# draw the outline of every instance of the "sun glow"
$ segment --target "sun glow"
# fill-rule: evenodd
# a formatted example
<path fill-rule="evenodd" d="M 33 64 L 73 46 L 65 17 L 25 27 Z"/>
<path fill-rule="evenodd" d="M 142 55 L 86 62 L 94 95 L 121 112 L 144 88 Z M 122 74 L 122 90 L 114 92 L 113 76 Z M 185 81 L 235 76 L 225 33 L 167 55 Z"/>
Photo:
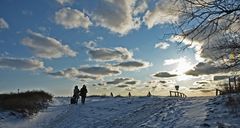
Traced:
<path fill-rule="evenodd" d="M 191 76 L 189 76 L 185 75 L 185 71 L 186 72 L 194 67 L 194 65 L 187 59 L 185 58 L 187 57 L 183 57 L 179 59 L 179 62 L 178 60 L 175 70 L 173 71 L 177 73 L 175 74 L 178 74 L 177 79 L 179 81 L 187 80 L 191 79 Z"/>
<path fill-rule="evenodd" d="M 184 74 L 185 72 L 189 70 L 194 66 L 191 62 L 187 61 L 187 59 L 185 58 L 181 58 L 176 67 L 175 71 L 179 74 Z"/>

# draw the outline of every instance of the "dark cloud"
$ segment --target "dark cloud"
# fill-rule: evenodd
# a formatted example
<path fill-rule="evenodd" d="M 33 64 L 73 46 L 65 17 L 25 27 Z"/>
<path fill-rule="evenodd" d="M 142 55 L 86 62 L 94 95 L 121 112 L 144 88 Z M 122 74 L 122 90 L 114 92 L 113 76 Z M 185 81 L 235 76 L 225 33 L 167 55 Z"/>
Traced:
<path fill-rule="evenodd" d="M 161 81 L 163 80 L 160 81 L 158 82 L 164 84 L 168 82 L 166 81 Z"/>
<path fill-rule="evenodd" d="M 127 85 L 118 85 L 117 87 L 121 88 L 125 88 L 129 86 Z"/>
<path fill-rule="evenodd" d="M 121 72 L 119 70 L 113 69 L 106 67 L 94 66 L 92 67 L 82 67 L 78 69 L 78 71 L 86 73 L 93 75 L 105 76 L 108 75 L 120 74 Z"/>
<path fill-rule="evenodd" d="M 106 67 L 82 67 L 77 69 L 77 68 L 72 67 L 72 68 L 65 69 L 61 71 L 55 72 L 48 72 L 47 74 L 54 76 L 60 77 L 73 78 L 87 79 L 91 79 L 95 80 L 105 76 L 109 76 L 111 75 L 120 73 L 120 71 L 111 69 Z"/>
<path fill-rule="evenodd" d="M 130 78 L 116 78 L 116 79 L 112 81 L 108 81 L 107 84 L 117 84 L 122 83 L 126 81 L 130 80 Z"/>
<path fill-rule="evenodd" d="M 148 62 L 146 62 L 138 60 L 130 60 L 132 61 L 128 61 L 122 62 L 113 66 L 118 67 L 122 69 L 131 71 L 136 70 L 143 68 L 146 68 L 152 65 Z"/>
<path fill-rule="evenodd" d="M 214 89 L 203 89 L 205 90 L 200 90 L 201 92 L 206 93 L 212 92 L 216 90 Z"/>
<path fill-rule="evenodd" d="M 161 85 L 164 87 L 169 87 L 169 85 Z"/>
<path fill-rule="evenodd" d="M 137 81 L 128 81 L 124 83 L 127 84 L 133 85 L 137 83 Z"/>
<path fill-rule="evenodd" d="M 34 59 L 20 58 L 4 57 L 0 57 L 0 68 L 9 68 L 14 69 L 29 70 L 43 69 L 44 67 L 44 63 L 38 60 Z"/>
<path fill-rule="evenodd" d="M 200 87 L 194 87 L 192 88 L 188 88 L 191 90 L 199 90 L 204 89 L 206 88 Z"/>
<path fill-rule="evenodd" d="M 125 60 L 132 59 L 133 53 L 129 51 L 128 50 L 128 49 L 122 47 L 118 47 L 114 49 L 104 48 L 95 48 L 90 46 L 86 46 L 90 48 L 88 52 L 88 55 L 89 53 L 91 59 L 98 61 L 121 61 Z M 88 45 L 90 45 L 89 42 Z"/>
<path fill-rule="evenodd" d="M 101 83 L 96 84 L 99 86 L 105 86 L 103 85 L 105 84 Z"/>
<path fill-rule="evenodd" d="M 178 75 L 176 74 L 171 74 L 167 72 L 159 72 L 155 74 L 152 76 L 157 77 L 164 77 L 162 78 L 174 77 Z"/>
<path fill-rule="evenodd" d="M 220 69 L 221 68 L 214 65 L 211 63 L 205 63 L 201 62 L 197 64 L 194 68 L 195 69 L 192 69 L 186 72 L 185 74 L 188 75 L 197 76 L 202 75 L 206 75 L 215 74 L 220 72 L 224 72 Z"/>
<path fill-rule="evenodd" d="M 213 79 L 215 81 L 228 79 L 230 77 L 226 75 L 222 75 L 220 76 L 214 76 Z"/>
<path fill-rule="evenodd" d="M 204 81 L 198 81 L 195 83 L 200 84 L 208 84 L 210 82 Z"/>
<path fill-rule="evenodd" d="M 93 76 L 85 74 L 79 74 L 75 76 L 76 78 L 83 79 L 91 79 L 95 80 L 99 78 L 97 76 Z"/>

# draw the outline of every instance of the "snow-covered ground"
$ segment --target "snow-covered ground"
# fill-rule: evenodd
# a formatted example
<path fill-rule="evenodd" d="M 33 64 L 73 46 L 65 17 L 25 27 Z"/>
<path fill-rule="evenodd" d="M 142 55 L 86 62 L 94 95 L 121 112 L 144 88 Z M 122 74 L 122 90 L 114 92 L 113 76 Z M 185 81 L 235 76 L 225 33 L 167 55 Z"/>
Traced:
<path fill-rule="evenodd" d="M 226 127 L 240 127 L 240 116 L 236 113 L 232 113 L 228 107 L 222 102 L 227 97 L 194 97 L 185 99 L 168 97 L 151 97 L 113 98 L 107 97 L 103 98 L 99 97 L 88 97 L 85 105 L 77 104 L 79 105 L 69 105 L 69 98 L 65 97 L 59 97 L 54 99 L 54 101 L 49 108 L 30 118 L 22 118 L 10 112 L 0 112 L 0 128 L 176 128 L 187 128 L 210 127 L 216 128 L 221 126 Z"/>

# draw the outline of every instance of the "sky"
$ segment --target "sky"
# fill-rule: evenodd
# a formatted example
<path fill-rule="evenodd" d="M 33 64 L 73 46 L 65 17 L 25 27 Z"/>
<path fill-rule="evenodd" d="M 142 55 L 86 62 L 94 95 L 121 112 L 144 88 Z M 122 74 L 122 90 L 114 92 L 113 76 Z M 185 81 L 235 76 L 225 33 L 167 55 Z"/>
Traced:
<path fill-rule="evenodd" d="M 81 87 L 84 83 L 89 91 L 89 95 L 109 95 L 111 91 L 115 95 L 127 95 L 129 91 L 134 95 L 147 95 L 148 91 L 155 95 L 167 96 L 170 90 L 175 90 L 176 85 L 180 86 L 180 91 L 185 93 L 190 96 L 214 95 L 213 75 L 186 75 L 186 71 L 196 71 L 193 66 L 198 66 L 202 64 L 203 59 L 199 54 L 196 47 L 190 47 L 183 50 L 184 44 L 179 45 L 177 38 L 173 36 L 175 23 L 179 21 L 179 16 L 172 14 L 168 10 L 170 6 L 166 1 L 159 0 L 154 0 L 150 1 L 146 0 L 100 0 L 102 1 L 94 0 L 24 0 L 20 1 L 16 0 L 0 0 L 0 93 L 21 91 L 32 90 L 45 90 L 56 96 L 70 96 L 75 85 Z"/>

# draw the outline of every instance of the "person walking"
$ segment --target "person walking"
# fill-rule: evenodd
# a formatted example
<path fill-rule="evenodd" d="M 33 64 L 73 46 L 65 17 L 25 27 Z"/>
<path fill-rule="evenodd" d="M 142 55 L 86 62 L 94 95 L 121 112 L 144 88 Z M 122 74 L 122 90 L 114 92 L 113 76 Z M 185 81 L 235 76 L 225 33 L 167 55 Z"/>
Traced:
<path fill-rule="evenodd" d="M 73 92 L 73 101 L 72 99 L 71 104 L 77 104 L 78 102 L 79 96 L 80 90 L 79 92 L 78 86 L 75 86 Z"/>
<path fill-rule="evenodd" d="M 88 92 L 88 91 L 85 85 L 84 84 L 80 90 L 81 102 L 83 104 L 85 104 L 85 99 Z"/>

